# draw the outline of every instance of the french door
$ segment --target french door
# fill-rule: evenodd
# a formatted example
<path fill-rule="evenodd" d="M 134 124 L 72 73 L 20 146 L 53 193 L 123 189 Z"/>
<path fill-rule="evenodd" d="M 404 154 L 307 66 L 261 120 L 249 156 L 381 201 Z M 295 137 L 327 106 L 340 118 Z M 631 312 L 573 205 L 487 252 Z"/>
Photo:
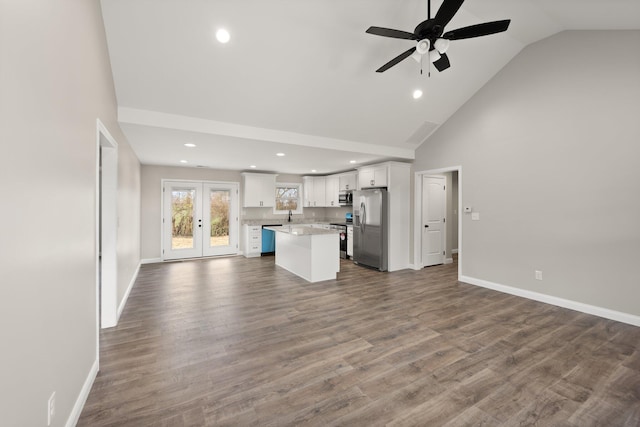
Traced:
<path fill-rule="evenodd" d="M 163 181 L 163 259 L 175 259 L 234 254 L 238 252 L 239 223 L 238 218 L 238 183 L 224 183 L 189 181 Z"/>

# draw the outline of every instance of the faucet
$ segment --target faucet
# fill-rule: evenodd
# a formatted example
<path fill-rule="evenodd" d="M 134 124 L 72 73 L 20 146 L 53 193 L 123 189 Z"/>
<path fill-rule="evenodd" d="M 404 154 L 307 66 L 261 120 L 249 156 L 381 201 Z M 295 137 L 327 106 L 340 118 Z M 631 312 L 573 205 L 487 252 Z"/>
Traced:
<path fill-rule="evenodd" d="M 289 210 L 288 217 L 288 222 L 291 222 L 292 218 L 292 212 L 293 211 Z"/>

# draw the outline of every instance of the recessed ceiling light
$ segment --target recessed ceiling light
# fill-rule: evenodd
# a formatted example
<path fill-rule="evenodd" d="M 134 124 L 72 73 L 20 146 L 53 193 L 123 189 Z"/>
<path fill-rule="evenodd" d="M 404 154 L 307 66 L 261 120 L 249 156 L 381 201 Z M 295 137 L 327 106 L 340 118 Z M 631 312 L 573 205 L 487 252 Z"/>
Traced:
<path fill-rule="evenodd" d="M 414 99 L 418 99 L 422 97 L 423 93 L 422 90 L 418 89 L 415 89 L 413 93 L 413 97 Z"/>
<path fill-rule="evenodd" d="M 285 153 L 276 153 L 277 156 L 281 157 L 285 156 Z"/>
<path fill-rule="evenodd" d="M 216 37 L 219 42 L 222 43 L 227 43 L 230 39 L 230 35 L 228 31 L 224 29 L 219 29 L 216 33 Z"/>
<path fill-rule="evenodd" d="M 310 171 L 313 173 L 317 172 L 317 170 L 313 169 Z"/>
<path fill-rule="evenodd" d="M 196 147 L 196 144 L 190 143 L 185 143 L 184 146 L 187 147 L 191 148 Z"/>
<path fill-rule="evenodd" d="M 353 164 L 357 163 L 356 160 L 350 160 L 350 163 Z"/>
<path fill-rule="evenodd" d="M 250 165 L 250 168 L 256 168 L 256 165 Z"/>
<path fill-rule="evenodd" d="M 188 163 L 188 161 L 186 160 L 180 160 L 180 163 Z"/>

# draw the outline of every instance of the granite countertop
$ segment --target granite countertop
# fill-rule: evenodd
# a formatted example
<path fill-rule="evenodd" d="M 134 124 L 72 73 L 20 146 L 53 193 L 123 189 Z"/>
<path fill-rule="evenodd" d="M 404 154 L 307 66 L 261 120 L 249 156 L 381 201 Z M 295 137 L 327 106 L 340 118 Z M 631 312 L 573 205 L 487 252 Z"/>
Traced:
<path fill-rule="evenodd" d="M 301 225 L 283 225 L 285 226 L 264 227 L 264 229 L 279 232 L 285 233 L 293 235 L 303 236 L 318 235 L 339 234 L 339 231 L 333 229 L 329 229 L 317 228 Z"/>
<path fill-rule="evenodd" d="M 300 219 L 294 219 L 289 223 L 285 218 L 284 220 L 276 219 L 252 219 L 242 220 L 241 223 L 243 225 L 258 226 L 267 225 L 273 225 L 280 224 L 284 226 L 295 225 L 323 224 L 329 224 L 332 222 L 341 221 L 338 219 L 321 219 L 304 218 Z"/>

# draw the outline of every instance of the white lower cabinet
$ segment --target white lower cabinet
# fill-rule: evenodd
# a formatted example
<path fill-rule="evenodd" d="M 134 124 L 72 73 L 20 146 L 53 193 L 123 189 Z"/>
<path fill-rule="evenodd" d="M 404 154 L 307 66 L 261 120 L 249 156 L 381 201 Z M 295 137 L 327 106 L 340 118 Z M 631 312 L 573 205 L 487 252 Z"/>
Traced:
<path fill-rule="evenodd" d="M 244 248 L 244 253 L 245 257 L 256 257 L 261 256 L 262 248 L 262 226 L 257 226 L 245 225 L 244 228 L 245 243 Z"/>

